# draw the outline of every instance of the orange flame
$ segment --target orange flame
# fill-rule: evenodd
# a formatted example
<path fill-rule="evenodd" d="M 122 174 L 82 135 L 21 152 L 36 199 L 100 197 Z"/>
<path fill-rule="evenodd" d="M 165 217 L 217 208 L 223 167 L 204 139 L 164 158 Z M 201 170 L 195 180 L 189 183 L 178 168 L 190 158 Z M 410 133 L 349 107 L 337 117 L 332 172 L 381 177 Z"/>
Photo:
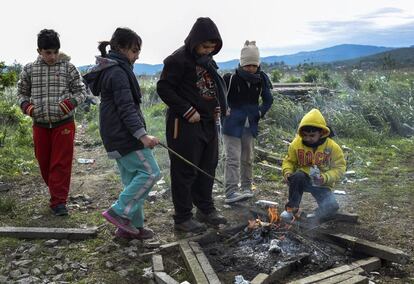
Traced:
<path fill-rule="evenodd" d="M 280 219 L 277 208 L 273 207 L 269 207 L 268 210 L 268 215 L 270 224 L 271 223 L 275 223 L 280 221 Z"/>

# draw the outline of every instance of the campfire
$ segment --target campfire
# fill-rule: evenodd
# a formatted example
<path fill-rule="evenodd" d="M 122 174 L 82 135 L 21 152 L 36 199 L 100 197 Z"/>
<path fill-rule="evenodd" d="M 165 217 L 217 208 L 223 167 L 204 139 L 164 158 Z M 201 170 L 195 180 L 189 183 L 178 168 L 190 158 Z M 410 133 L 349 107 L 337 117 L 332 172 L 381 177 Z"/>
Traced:
<path fill-rule="evenodd" d="M 236 233 L 230 236 L 223 236 L 220 242 L 216 242 L 209 244 L 203 248 L 211 263 L 216 272 L 220 272 L 224 274 L 228 273 L 230 279 L 234 278 L 235 274 L 241 274 L 247 279 L 251 279 L 259 273 L 265 273 L 269 274 L 287 263 L 299 263 L 297 268 L 305 276 L 310 274 L 328 269 L 338 263 L 347 263 L 351 260 L 346 255 L 340 254 L 331 247 L 318 241 L 312 240 L 302 236 L 300 227 L 297 219 L 293 219 L 292 222 L 286 223 L 281 220 L 277 207 L 273 205 L 267 205 L 263 214 L 247 221 L 247 225 Z"/>

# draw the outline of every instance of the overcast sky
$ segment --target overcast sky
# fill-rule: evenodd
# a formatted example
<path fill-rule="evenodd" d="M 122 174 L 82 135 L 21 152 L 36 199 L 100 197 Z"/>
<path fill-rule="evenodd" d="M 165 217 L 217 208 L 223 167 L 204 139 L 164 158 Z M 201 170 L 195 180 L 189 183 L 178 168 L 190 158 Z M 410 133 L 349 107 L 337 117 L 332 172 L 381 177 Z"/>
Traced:
<path fill-rule="evenodd" d="M 94 63 L 94 56 L 98 54 L 97 47 L 98 41 L 109 40 L 116 27 L 128 27 L 136 31 L 143 39 L 143 48 L 138 62 L 151 64 L 162 63 L 163 59 L 180 46 L 198 17 L 210 17 L 217 25 L 223 39 L 223 49 L 215 58 L 218 62 L 237 58 L 245 40 L 256 40 L 261 52 L 261 56 L 280 55 L 323 48 L 338 44 L 347 43 L 397 47 L 414 45 L 414 0 L 248 0 L 183 0 L 179 1 L 167 0 L 117 0 L 113 1 L 103 0 L 59 0 L 53 1 L 9 0 L 1 2 L 0 31 L 0 60 L 10 64 L 15 60 L 23 64 L 36 59 L 36 35 L 42 28 L 53 28 L 60 34 L 61 50 L 70 55 L 74 64 L 78 66 Z"/>

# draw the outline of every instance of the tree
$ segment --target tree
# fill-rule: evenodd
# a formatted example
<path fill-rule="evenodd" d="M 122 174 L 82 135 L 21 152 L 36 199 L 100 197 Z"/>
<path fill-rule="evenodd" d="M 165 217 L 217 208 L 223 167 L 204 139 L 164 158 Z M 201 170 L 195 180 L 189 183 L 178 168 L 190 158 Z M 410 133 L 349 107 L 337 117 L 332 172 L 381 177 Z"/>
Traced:
<path fill-rule="evenodd" d="M 17 78 L 18 78 L 17 72 L 13 70 L 9 70 L 9 69 L 5 64 L 4 62 L 0 62 L 0 90 L 2 90 L 7 87 L 12 86 L 17 82 Z"/>
<path fill-rule="evenodd" d="M 271 81 L 274 83 L 280 82 L 281 78 L 283 77 L 283 73 L 279 70 L 275 69 L 276 70 L 272 70 L 271 75 Z"/>

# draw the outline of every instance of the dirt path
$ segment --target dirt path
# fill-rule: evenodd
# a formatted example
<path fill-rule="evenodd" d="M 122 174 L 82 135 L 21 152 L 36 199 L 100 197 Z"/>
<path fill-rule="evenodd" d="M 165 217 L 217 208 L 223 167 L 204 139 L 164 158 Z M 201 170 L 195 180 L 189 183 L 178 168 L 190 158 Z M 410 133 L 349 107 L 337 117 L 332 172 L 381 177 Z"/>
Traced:
<path fill-rule="evenodd" d="M 145 245 L 134 242 L 120 242 L 113 237 L 114 228 L 101 217 L 100 213 L 115 201 L 121 189 L 115 162 L 107 159 L 103 146 L 94 144 L 85 133 L 83 128 L 78 127 L 69 205 L 71 215 L 66 218 L 53 217 L 47 209 L 48 197 L 47 189 L 38 175 L 34 177 L 24 176 L 12 185 L 13 189 L 6 194 L 16 198 L 18 202 L 13 214 L 0 216 L 1 225 L 16 226 L 74 227 L 99 226 L 99 233 L 96 239 L 78 242 L 61 243 L 53 248 L 47 248 L 44 244 L 44 240 L 15 242 L 11 239 L 0 239 L 0 253 L 5 256 L 0 258 L 0 283 L 22 279 L 22 275 L 37 277 L 40 281 L 32 283 L 46 283 L 56 278 L 66 282 L 97 283 L 152 283 L 148 278 L 143 277 L 144 269 L 151 265 L 148 260 L 137 258 L 138 254 L 150 251 Z M 399 167 L 405 170 L 397 171 L 391 166 L 389 171 L 381 173 L 382 179 L 378 182 L 379 171 L 388 160 L 378 160 L 365 174 L 368 181 L 340 184 L 337 189 L 346 191 L 346 195 L 336 196 L 344 211 L 359 214 L 361 222 L 357 225 L 333 224 L 331 229 L 401 249 L 410 254 L 414 254 L 413 208 L 414 166 L 412 162 L 413 156 L 409 157 L 397 153 Z M 162 244 L 191 236 L 191 234 L 178 234 L 174 231 L 172 218 L 173 210 L 168 183 L 168 162 L 159 160 L 161 169 L 164 174 L 164 180 L 158 183 L 145 206 L 146 225 L 154 230 L 156 234 L 155 240 Z M 256 174 L 256 197 L 241 205 L 229 206 L 224 204 L 224 197 L 222 188 L 215 187 L 214 194 L 217 209 L 228 218 L 230 226 L 246 223 L 251 214 L 249 209 L 253 207 L 256 200 L 265 199 L 279 202 L 281 209 L 287 197 L 286 186 L 279 181 L 264 180 L 261 174 Z M 390 265 L 370 277 L 376 283 L 414 283 L 414 264 L 404 265 Z M 9 263 L 22 259 L 32 260 L 37 264 L 29 269 L 15 267 Z M 315 207 L 314 201 L 306 194 L 303 204 L 304 209 L 309 210 Z M 25 252 L 41 246 L 41 254 L 35 256 Z M 92 164 L 83 164 L 78 162 L 79 158 L 95 160 Z M 164 150 L 156 148 L 155 153 L 159 156 L 167 157 Z M 62 270 L 59 266 L 51 272 L 50 267 L 60 265 L 67 268 Z M 60 251 L 67 257 L 56 258 Z M 171 266 L 183 267 L 172 260 Z M 408 151 L 414 152 L 414 147 L 411 143 Z M 180 273 L 185 280 L 185 273 L 182 268 Z M 33 269 L 38 273 L 33 276 Z"/>

